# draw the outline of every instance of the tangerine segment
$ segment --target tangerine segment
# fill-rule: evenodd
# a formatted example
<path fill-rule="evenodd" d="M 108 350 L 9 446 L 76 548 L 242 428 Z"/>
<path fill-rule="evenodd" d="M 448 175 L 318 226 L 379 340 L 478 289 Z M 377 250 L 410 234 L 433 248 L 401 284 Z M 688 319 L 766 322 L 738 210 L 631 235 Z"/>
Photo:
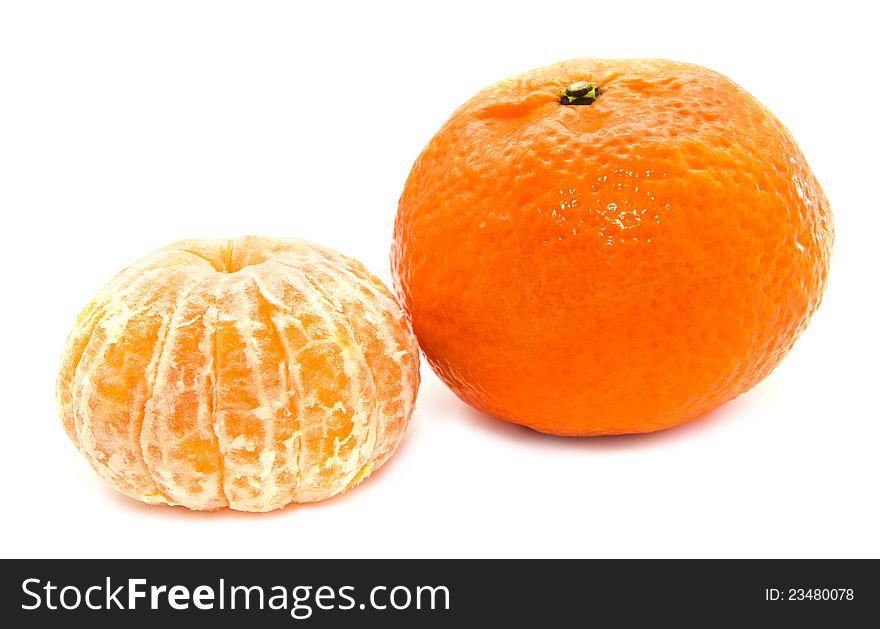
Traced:
<path fill-rule="evenodd" d="M 268 511 L 295 502 L 321 501 L 355 485 L 388 459 L 404 434 L 418 389 L 418 348 L 403 312 L 386 287 L 357 261 L 302 240 L 248 237 L 231 240 L 176 241 L 122 271 L 83 309 L 67 342 L 56 389 L 62 422 L 70 438 L 96 470 L 113 488 L 147 503 L 177 504 L 199 510 L 229 508 L 246 511 Z"/>
<path fill-rule="evenodd" d="M 395 223 L 392 263 L 395 284 L 429 364 L 460 398 L 484 412 L 546 432 L 572 436 L 646 432 L 669 427 L 702 415 L 755 385 L 780 363 L 821 301 L 834 237 L 828 201 L 791 134 L 767 109 L 731 80 L 699 66 L 668 61 L 576 59 L 525 73 L 486 88 L 457 110 L 418 156 L 403 190 Z"/>

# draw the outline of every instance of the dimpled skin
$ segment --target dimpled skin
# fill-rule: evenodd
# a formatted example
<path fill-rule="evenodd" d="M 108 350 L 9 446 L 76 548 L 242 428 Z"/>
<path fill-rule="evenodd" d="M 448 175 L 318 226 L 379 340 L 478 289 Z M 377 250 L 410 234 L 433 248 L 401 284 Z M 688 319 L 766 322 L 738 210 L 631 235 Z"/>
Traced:
<path fill-rule="evenodd" d="M 396 288 L 412 318 L 414 332 L 431 366 L 461 399 L 486 413 L 542 431 L 562 435 L 600 435 L 656 431 L 696 418 L 749 389 L 766 376 L 790 349 L 822 299 L 834 233 L 828 202 L 792 136 L 768 110 L 731 80 L 702 67 L 663 60 L 610 60 L 576 59 L 524 73 L 483 90 L 454 113 L 417 158 L 403 190 L 394 229 L 392 265 Z M 560 105 L 560 91 L 579 80 L 596 83 L 602 93 L 592 105 Z"/>
<path fill-rule="evenodd" d="M 331 497 L 358 483 L 390 457 L 402 437 L 412 411 L 419 382 L 417 345 L 403 312 L 387 288 L 356 261 L 305 241 L 248 236 L 233 240 L 188 240 L 175 242 L 123 270 L 82 310 L 65 347 L 56 391 L 60 414 L 68 436 L 100 475 L 116 490 L 147 503 L 179 505 L 198 510 L 270 511 L 294 502 L 313 502 Z"/>

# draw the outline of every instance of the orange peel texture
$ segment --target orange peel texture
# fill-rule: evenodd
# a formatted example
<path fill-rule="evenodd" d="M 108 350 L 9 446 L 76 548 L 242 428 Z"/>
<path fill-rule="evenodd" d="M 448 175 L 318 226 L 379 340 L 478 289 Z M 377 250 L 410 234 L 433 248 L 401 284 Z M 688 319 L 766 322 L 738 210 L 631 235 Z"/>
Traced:
<path fill-rule="evenodd" d="M 704 67 L 664 60 L 576 59 L 527 72 L 486 88 L 460 107 L 433 137 L 414 164 L 399 201 L 392 252 L 394 282 L 429 364 L 461 399 L 482 411 L 545 432 L 566 435 L 599 435 L 656 431 L 696 418 L 756 385 L 780 362 L 809 321 L 823 294 L 833 239 L 832 217 L 827 199 L 791 134 L 764 106 L 731 80 Z"/>
<path fill-rule="evenodd" d="M 386 287 L 357 261 L 302 240 L 247 237 L 231 240 L 183 240 L 167 246 L 125 269 L 108 283 L 81 312 L 65 347 L 57 387 L 58 406 L 67 435 L 103 479 L 120 492 L 148 503 L 178 505 L 199 510 L 228 508 L 244 511 L 270 511 L 292 503 L 325 500 L 360 482 L 390 457 L 404 434 L 419 386 L 418 349 L 404 313 Z"/>

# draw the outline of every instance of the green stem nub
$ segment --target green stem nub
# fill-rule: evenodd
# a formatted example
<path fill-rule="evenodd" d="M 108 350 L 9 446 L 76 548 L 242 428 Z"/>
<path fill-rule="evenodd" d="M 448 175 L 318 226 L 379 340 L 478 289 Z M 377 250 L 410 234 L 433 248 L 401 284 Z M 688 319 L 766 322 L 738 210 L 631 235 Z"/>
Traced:
<path fill-rule="evenodd" d="M 601 92 L 597 85 L 586 81 L 578 81 L 567 86 L 561 93 L 559 102 L 564 105 L 589 105 L 596 101 L 601 94 Z"/>

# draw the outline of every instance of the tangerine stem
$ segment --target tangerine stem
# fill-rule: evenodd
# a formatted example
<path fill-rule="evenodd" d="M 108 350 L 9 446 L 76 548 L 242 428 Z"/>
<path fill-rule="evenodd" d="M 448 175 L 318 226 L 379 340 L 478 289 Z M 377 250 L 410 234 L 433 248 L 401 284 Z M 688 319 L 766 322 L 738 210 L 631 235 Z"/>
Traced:
<path fill-rule="evenodd" d="M 564 105 L 589 105 L 596 101 L 601 94 L 599 87 L 595 84 L 587 81 L 578 81 L 565 87 L 560 96 L 559 102 Z"/>

